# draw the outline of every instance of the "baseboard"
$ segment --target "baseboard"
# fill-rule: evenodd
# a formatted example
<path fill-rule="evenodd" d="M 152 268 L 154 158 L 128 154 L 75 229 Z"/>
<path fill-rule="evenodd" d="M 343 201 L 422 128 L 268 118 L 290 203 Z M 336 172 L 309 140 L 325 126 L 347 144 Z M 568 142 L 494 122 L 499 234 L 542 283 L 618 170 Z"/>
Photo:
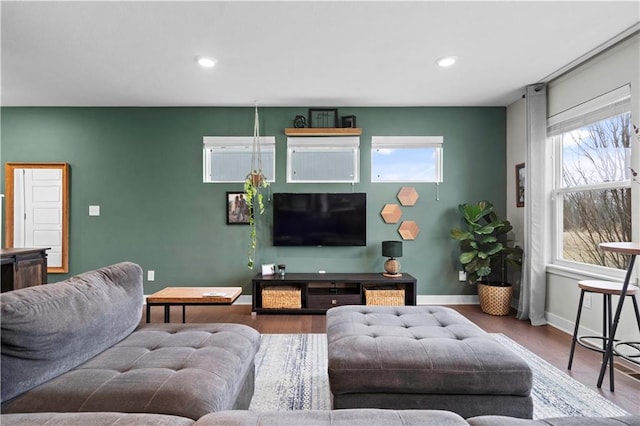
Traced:
<path fill-rule="evenodd" d="M 477 295 L 417 295 L 417 305 L 458 305 L 479 304 Z"/>
<path fill-rule="evenodd" d="M 252 296 L 250 295 L 240 295 L 234 304 L 237 305 L 252 305 Z"/>
<path fill-rule="evenodd" d="M 574 330 L 575 326 L 575 322 L 566 319 L 545 311 L 545 315 L 547 322 L 547 324 L 553 327 L 570 335 L 573 335 Z M 595 331 L 587 328 L 583 326 L 579 326 L 579 335 L 600 335 L 602 331 Z"/>

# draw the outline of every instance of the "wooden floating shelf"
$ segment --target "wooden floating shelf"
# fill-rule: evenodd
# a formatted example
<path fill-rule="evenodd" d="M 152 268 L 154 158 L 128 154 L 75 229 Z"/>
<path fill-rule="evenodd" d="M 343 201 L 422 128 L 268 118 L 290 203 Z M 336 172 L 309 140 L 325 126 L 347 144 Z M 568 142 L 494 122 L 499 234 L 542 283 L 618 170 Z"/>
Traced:
<path fill-rule="evenodd" d="M 285 135 L 290 136 L 358 136 L 362 134 L 362 128 L 285 128 Z"/>

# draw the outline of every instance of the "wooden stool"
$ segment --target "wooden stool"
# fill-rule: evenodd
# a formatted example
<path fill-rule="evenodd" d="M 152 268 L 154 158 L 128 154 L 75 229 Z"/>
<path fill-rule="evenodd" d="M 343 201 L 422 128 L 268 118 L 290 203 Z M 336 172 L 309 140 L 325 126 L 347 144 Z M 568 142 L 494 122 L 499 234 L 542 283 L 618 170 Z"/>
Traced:
<path fill-rule="evenodd" d="M 612 309 L 611 296 L 616 295 L 621 296 L 623 284 L 615 282 L 592 280 L 585 280 L 577 282 L 581 291 L 572 342 L 568 366 L 569 371 L 571 369 L 576 343 L 588 349 L 603 353 L 603 363 L 609 363 L 610 385 L 610 390 L 614 392 L 614 379 L 613 358 L 614 352 L 607 360 L 605 355 L 607 344 L 611 335 L 612 319 Z M 578 336 L 578 332 L 585 292 L 603 294 L 603 324 L 601 336 Z M 632 300 L 639 329 L 640 329 L 640 315 L 636 296 L 638 293 L 638 288 L 634 286 L 629 286 L 625 296 L 630 296 Z M 586 341 L 586 339 L 591 339 L 602 340 L 602 349 L 598 348 Z"/>

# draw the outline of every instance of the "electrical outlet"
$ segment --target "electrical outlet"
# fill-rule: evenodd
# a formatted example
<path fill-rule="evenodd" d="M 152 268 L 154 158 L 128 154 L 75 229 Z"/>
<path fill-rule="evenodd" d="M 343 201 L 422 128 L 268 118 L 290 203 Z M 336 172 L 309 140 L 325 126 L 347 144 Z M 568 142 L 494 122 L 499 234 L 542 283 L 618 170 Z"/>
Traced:
<path fill-rule="evenodd" d="M 583 302 L 583 307 L 587 309 L 592 309 L 592 294 L 588 292 L 585 292 Z"/>
<path fill-rule="evenodd" d="M 147 273 L 147 280 L 150 281 L 154 281 L 155 279 L 155 271 L 153 270 L 149 270 Z"/>
<path fill-rule="evenodd" d="M 464 271 L 459 271 L 459 281 L 466 281 L 467 279 L 466 272 Z"/>

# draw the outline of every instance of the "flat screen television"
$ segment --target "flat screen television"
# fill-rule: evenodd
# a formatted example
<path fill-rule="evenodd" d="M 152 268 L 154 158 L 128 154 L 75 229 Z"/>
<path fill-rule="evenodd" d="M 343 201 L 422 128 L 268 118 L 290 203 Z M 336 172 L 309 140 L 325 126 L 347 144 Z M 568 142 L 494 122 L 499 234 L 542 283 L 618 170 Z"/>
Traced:
<path fill-rule="evenodd" d="M 366 246 L 366 193 L 273 193 L 273 246 Z"/>

